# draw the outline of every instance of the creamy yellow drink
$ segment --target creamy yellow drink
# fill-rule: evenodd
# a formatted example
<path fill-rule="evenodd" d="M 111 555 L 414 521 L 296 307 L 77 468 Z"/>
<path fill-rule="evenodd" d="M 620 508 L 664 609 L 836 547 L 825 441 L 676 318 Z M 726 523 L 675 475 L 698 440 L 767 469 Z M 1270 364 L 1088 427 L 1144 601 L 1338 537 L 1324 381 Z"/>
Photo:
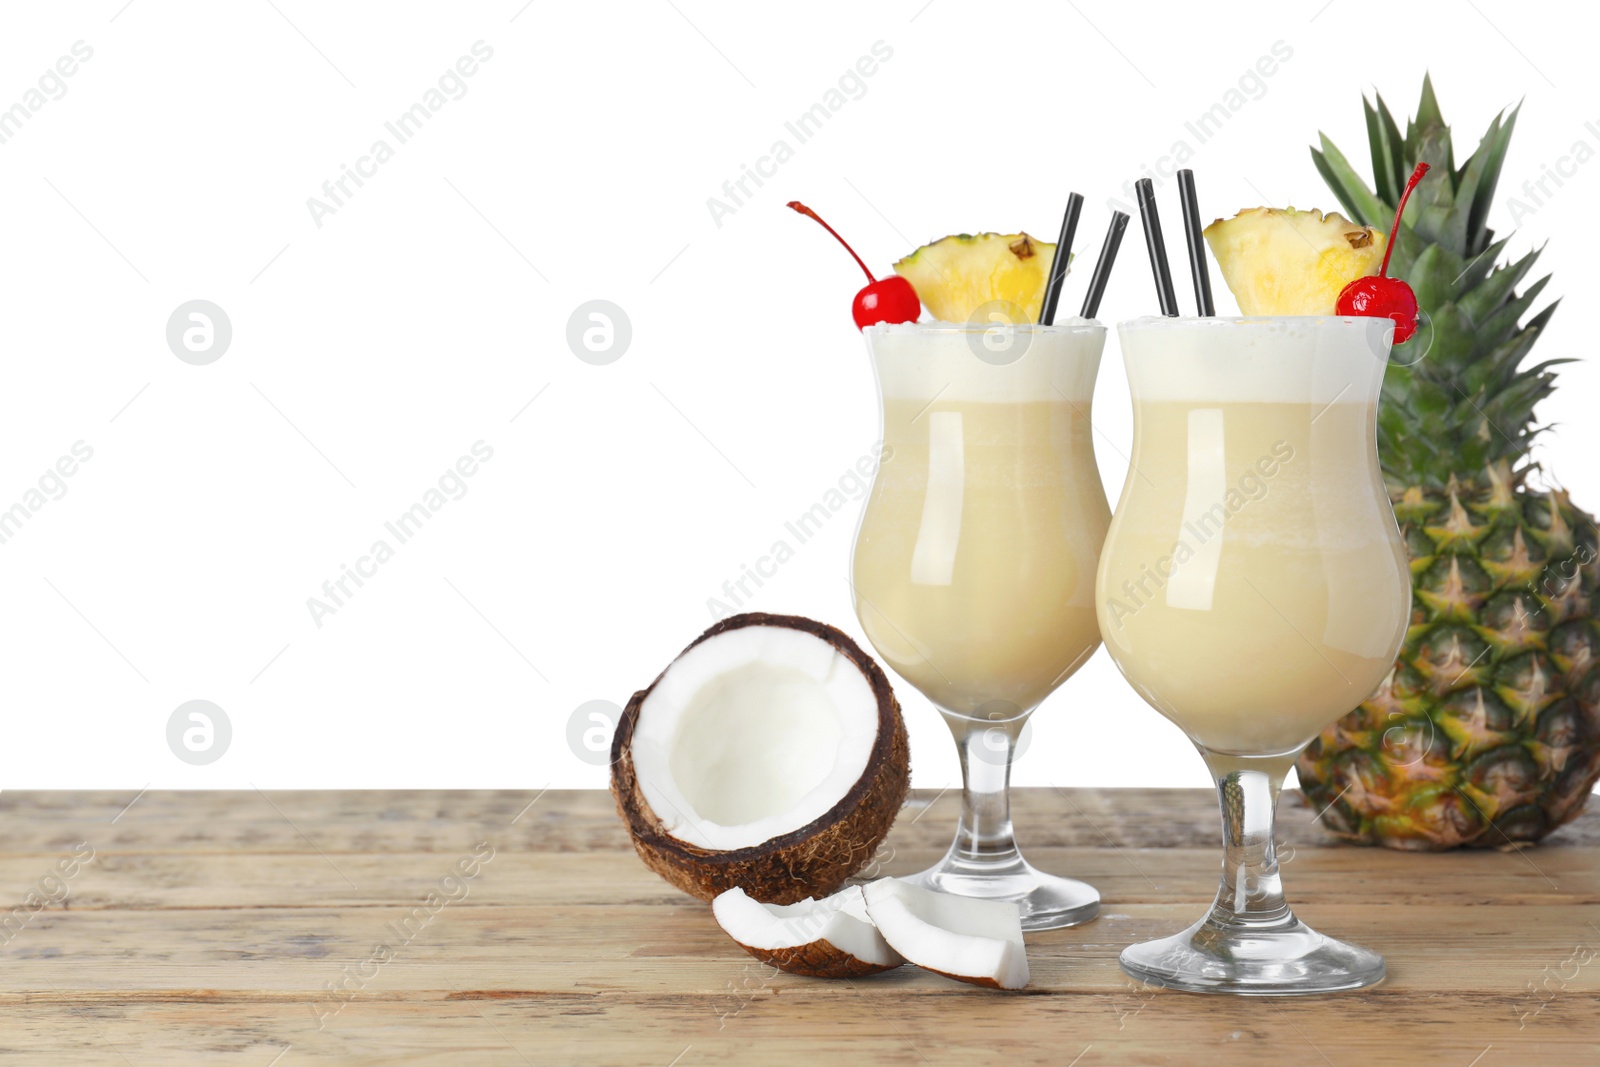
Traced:
<path fill-rule="evenodd" d="M 1365 699 L 1389 671 L 1404 631 L 1409 605 L 1409 575 L 1403 548 L 1375 459 L 1375 398 L 1388 346 L 1373 335 L 1372 320 L 1310 318 L 1179 324 L 1174 320 L 1128 324 L 1120 333 L 1136 412 L 1132 465 L 1099 567 L 1097 601 L 1101 631 L 1112 658 L 1141 695 L 1205 749 L 1216 754 L 1292 756 L 1319 731 Z"/>
<path fill-rule="evenodd" d="M 970 327 L 880 326 L 868 330 L 883 400 L 883 459 L 857 533 L 853 571 L 857 615 L 873 645 L 892 667 L 950 715 L 985 720 L 1006 719 L 1032 709 L 1089 657 L 1100 641 L 1093 596 L 1095 562 L 1110 516 L 1094 458 L 1089 420 L 1094 380 L 1104 336 L 1103 327 L 1082 323 L 1048 330 L 1016 327 L 1008 340 L 1024 351 L 993 352 L 982 332 Z"/>
<path fill-rule="evenodd" d="M 940 862 L 909 879 L 935 891 L 1014 902 L 1025 930 L 1051 929 L 1086 921 L 1098 912 L 1099 895 L 1090 885 L 1035 870 L 1015 847 L 1007 791 L 1014 746 L 1032 710 L 1087 660 L 1099 643 L 1093 575 L 1110 516 L 1094 457 L 1089 413 L 1106 330 L 1096 322 L 1077 320 L 1054 326 L 993 324 L 980 306 L 971 324 L 923 323 L 869 326 L 865 331 L 882 401 L 883 456 L 857 532 L 851 573 L 857 614 L 869 640 L 889 666 L 938 706 L 960 750 L 963 781 L 961 818 L 951 847 Z"/>

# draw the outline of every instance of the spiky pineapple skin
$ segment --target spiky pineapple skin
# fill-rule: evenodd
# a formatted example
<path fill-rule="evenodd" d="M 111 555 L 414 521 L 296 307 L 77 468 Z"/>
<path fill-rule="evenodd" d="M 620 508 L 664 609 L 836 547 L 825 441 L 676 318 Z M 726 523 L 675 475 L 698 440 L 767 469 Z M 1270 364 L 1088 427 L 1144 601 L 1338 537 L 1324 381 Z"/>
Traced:
<path fill-rule="evenodd" d="M 1442 493 L 1411 486 L 1392 492 L 1413 574 L 1413 618 L 1394 670 L 1370 699 L 1315 740 L 1299 760 L 1300 783 L 1330 831 L 1349 839 L 1407 850 L 1437 850 L 1538 840 L 1579 812 L 1600 774 L 1600 627 L 1595 618 L 1600 576 L 1596 563 L 1597 532 L 1594 518 L 1571 504 L 1564 494 L 1513 486 L 1503 468 L 1479 484 L 1451 483 Z"/>
<path fill-rule="evenodd" d="M 1390 676 L 1367 701 L 1312 742 L 1297 764 L 1301 786 L 1329 830 L 1349 839 L 1407 850 L 1441 850 L 1461 846 L 1505 847 L 1542 838 L 1581 812 L 1600 774 L 1600 580 L 1595 519 L 1560 492 L 1532 487 L 1529 452 L 1539 432 L 1533 408 L 1554 389 L 1556 359 L 1524 366 L 1557 306 L 1553 302 L 1523 321 L 1549 280 L 1548 275 L 1517 291 L 1541 253 L 1536 248 L 1513 262 L 1500 262 L 1508 239 L 1497 240 L 1486 223 L 1518 111 L 1495 117 L 1474 154 L 1458 167 L 1431 81 L 1425 78 L 1416 116 L 1403 135 L 1381 97 L 1365 109 L 1376 187 L 1369 187 L 1325 135 L 1313 155 L 1317 168 L 1355 221 L 1378 225 L 1391 215 L 1406 177 L 1419 160 L 1435 166 L 1413 197 L 1394 249 L 1391 272 L 1410 283 L 1425 314 L 1416 337 L 1397 350 L 1384 380 L 1377 430 L 1381 465 L 1412 565 L 1413 620 Z"/>

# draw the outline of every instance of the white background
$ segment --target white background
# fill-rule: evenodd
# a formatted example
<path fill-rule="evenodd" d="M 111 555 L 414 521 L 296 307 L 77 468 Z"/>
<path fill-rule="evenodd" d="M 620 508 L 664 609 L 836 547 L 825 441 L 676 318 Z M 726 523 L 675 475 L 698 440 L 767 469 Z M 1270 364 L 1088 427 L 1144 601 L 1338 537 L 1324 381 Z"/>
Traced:
<path fill-rule="evenodd" d="M 1381 90 L 1404 121 L 1430 68 L 1464 157 L 1496 111 L 1527 98 L 1492 221 L 1510 231 L 1508 197 L 1583 140 L 1600 149 L 1600 96 L 1589 36 L 1500 0 L 1373 6 L 1352 0 L 1189 4 L 819 3 L 795 9 L 689 0 L 599 4 L 341 5 L 106 0 L 72 5 L 8 5 L 0 30 L 0 109 L 17 102 L 80 39 L 94 54 L 0 149 L 0 309 L 6 378 L 0 394 L 0 509 L 12 505 L 79 439 L 94 455 L 0 550 L 4 787 L 603 786 L 606 774 L 568 750 L 567 719 L 586 700 L 624 702 L 712 620 L 706 605 L 872 446 L 877 418 L 870 371 L 847 308 L 862 279 L 838 247 L 782 204 L 799 197 L 824 213 L 876 269 L 946 232 L 1025 229 L 1051 240 L 1068 190 L 1088 196 L 1079 251 L 1097 248 L 1113 195 L 1186 139 L 1208 218 L 1262 202 L 1333 208 L 1306 150 L 1323 129 L 1366 171 L 1361 93 Z M 1027 785 L 1201 785 L 1206 776 L 1186 740 L 1134 696 L 1101 652 L 1042 708 L 1015 779 Z M 1592 354 L 1580 309 L 1600 288 L 1593 221 L 1600 163 L 1590 162 L 1521 224 L 1512 251 L 1550 242 L 1551 293 L 1577 296 L 1537 349 L 1543 358 Z M 843 577 L 858 506 L 852 503 L 746 605 L 822 618 L 859 635 Z M 494 458 L 319 629 L 306 604 L 481 439 Z M 1565 366 L 1540 457 L 1581 504 L 1600 507 L 1595 362 Z M 608 367 L 581 363 L 564 342 L 568 315 L 595 297 L 621 304 L 633 323 L 632 347 Z M 232 747 L 208 767 L 182 763 L 166 747 L 167 717 L 189 699 L 216 701 L 232 720 Z M 164 340 L 172 310 L 199 297 L 226 309 L 232 347 L 208 367 L 179 362 Z M 1116 342 L 1110 342 L 1096 400 L 1099 461 L 1114 500 L 1131 432 Z M 918 786 L 950 784 L 954 748 L 926 700 L 903 685 Z M 481 39 L 494 53 L 408 144 L 384 131 Z M 880 40 L 894 52 L 812 140 L 797 146 L 783 125 L 815 104 Z M 1200 145 L 1183 125 L 1216 104 L 1280 40 L 1294 52 L 1212 140 Z M 1101 313 L 1108 322 L 1154 311 L 1153 292 L 1135 221 Z M 381 136 L 396 155 L 318 228 L 306 203 Z M 782 137 L 796 154 L 718 227 L 705 202 Z M 1173 182 L 1159 189 L 1170 237 L 1180 231 Z M 1179 245 L 1171 239 L 1182 301 L 1191 306 Z M 1085 269 L 1069 282 L 1064 307 L 1081 300 Z"/>

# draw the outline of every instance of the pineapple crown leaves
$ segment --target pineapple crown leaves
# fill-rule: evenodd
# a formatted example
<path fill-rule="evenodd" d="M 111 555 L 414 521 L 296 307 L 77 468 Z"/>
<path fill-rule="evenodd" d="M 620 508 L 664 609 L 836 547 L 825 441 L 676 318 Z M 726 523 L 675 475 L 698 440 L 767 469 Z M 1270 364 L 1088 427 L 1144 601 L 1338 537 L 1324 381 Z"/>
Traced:
<path fill-rule="evenodd" d="M 1383 465 L 1392 482 L 1444 487 L 1454 475 L 1475 482 L 1492 463 L 1522 463 L 1543 427 L 1534 425 L 1534 406 L 1554 390 L 1554 367 L 1571 360 L 1553 359 L 1524 367 L 1530 349 L 1551 318 L 1559 301 L 1548 304 L 1525 323 L 1521 321 L 1550 281 L 1548 274 L 1517 290 L 1531 272 L 1543 248 L 1534 249 L 1512 263 L 1501 261 L 1508 238 L 1497 240 L 1487 221 L 1521 104 L 1495 117 L 1471 157 L 1457 167 L 1450 127 L 1444 122 L 1430 77 L 1425 77 L 1419 105 L 1403 133 L 1380 94 L 1373 103 L 1363 100 L 1374 182 L 1370 187 L 1326 134 L 1311 154 L 1319 172 L 1353 221 L 1385 230 L 1389 226 L 1406 181 L 1417 162 L 1427 160 L 1434 167 L 1414 192 L 1395 243 L 1390 272 L 1411 284 L 1424 316 L 1416 337 L 1396 353 L 1385 378 L 1378 433 Z M 1407 364 L 1407 349 L 1426 355 Z"/>

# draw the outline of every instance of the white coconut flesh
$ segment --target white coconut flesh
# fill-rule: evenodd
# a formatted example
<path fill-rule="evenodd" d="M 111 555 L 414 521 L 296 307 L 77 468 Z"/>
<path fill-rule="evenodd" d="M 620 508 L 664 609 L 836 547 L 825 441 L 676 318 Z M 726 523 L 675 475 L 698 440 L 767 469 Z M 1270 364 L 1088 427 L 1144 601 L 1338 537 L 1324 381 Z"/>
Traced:
<path fill-rule="evenodd" d="M 839 951 L 873 966 L 894 967 L 905 962 L 888 944 L 867 915 L 865 899 L 861 887 L 851 886 L 823 899 L 807 898 L 791 905 L 774 905 L 756 901 L 738 887 L 721 894 L 711 903 L 717 923 L 740 944 L 754 949 L 771 950 L 798 948 L 825 941 Z"/>
<path fill-rule="evenodd" d="M 1028 985 L 1029 973 L 1018 910 L 1016 904 L 933 892 L 893 878 L 882 878 L 863 887 L 868 916 L 891 947 L 914 964 L 960 980 L 1007 989 L 1018 989 Z"/>
<path fill-rule="evenodd" d="M 878 706 L 871 687 L 861 669 L 824 639 L 786 626 L 752 625 L 725 631 L 692 647 L 670 666 L 641 705 L 631 745 L 633 765 L 641 791 L 667 832 L 680 841 L 714 851 L 728 851 L 757 845 L 811 824 L 838 803 L 865 773 L 878 733 Z"/>

